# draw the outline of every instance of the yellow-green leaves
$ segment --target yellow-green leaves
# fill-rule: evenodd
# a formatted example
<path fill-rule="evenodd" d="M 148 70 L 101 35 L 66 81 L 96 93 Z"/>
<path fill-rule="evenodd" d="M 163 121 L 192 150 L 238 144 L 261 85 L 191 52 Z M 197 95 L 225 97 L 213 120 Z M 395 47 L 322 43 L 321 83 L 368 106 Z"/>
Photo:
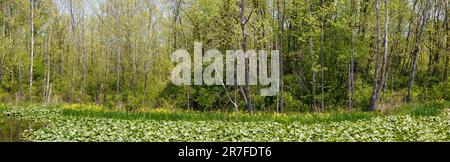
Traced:
<path fill-rule="evenodd" d="M 173 141 L 273 141 L 277 142 L 282 141 L 361 141 L 365 142 L 374 141 L 450 141 L 450 127 L 449 112 L 443 113 L 436 116 L 419 116 L 415 117 L 407 115 L 400 116 L 398 115 L 383 117 L 375 117 L 368 120 L 334 122 L 328 123 L 304 124 L 297 122 L 280 123 L 273 121 L 239 122 L 229 121 L 183 121 L 145 120 L 143 119 L 129 120 L 102 118 L 63 116 L 60 110 L 36 108 L 37 109 L 10 109 L 0 113 L 0 115 L 18 119 L 35 121 L 45 123 L 45 127 L 37 130 L 28 131 L 23 135 L 27 140 L 34 141 L 93 141 L 97 142 L 108 141 L 124 141 L 128 142 L 143 141 L 153 142 L 156 141 L 162 141 L 166 142 Z"/>

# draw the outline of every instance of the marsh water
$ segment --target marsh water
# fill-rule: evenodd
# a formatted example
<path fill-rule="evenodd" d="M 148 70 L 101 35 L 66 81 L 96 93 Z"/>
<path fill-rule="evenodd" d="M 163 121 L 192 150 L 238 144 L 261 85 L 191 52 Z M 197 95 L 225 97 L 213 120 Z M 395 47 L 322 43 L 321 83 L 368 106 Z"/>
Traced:
<path fill-rule="evenodd" d="M 41 126 L 39 124 L 30 122 L 17 120 L 0 116 L 0 142 L 25 142 L 27 141 L 22 138 L 22 133 L 26 130 L 35 129 Z"/>

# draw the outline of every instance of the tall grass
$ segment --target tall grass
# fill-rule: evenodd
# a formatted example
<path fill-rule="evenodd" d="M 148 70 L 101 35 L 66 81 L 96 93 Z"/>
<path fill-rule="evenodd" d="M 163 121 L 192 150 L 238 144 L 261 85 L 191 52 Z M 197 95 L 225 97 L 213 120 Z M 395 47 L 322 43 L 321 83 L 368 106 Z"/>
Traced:
<path fill-rule="evenodd" d="M 395 109 L 372 112 L 350 111 L 339 111 L 324 113 L 291 113 L 283 114 L 277 113 L 261 112 L 250 114 L 249 113 L 237 112 L 228 113 L 224 112 L 208 112 L 186 111 L 175 111 L 164 109 L 160 109 L 138 112 L 129 112 L 109 110 L 104 108 L 103 109 L 93 106 L 86 106 L 85 109 L 82 105 L 70 106 L 51 106 L 48 108 L 57 109 L 62 109 L 61 114 L 65 116 L 81 117 L 104 118 L 131 120 L 155 120 L 178 121 L 218 121 L 241 122 L 276 121 L 274 122 L 285 123 L 298 122 L 306 124 L 323 123 L 328 123 L 344 121 L 349 121 L 368 120 L 374 117 L 393 115 L 427 116 L 434 116 L 440 114 L 444 108 L 450 108 L 450 102 L 446 101 L 434 101 L 430 102 L 417 104 L 407 104 Z M 3 104 L 0 104 L 0 112 L 6 110 L 7 106 Z"/>
<path fill-rule="evenodd" d="M 344 121 L 349 121 L 366 120 L 371 118 L 377 116 L 377 113 L 363 112 L 342 112 L 326 113 L 290 114 L 262 113 L 246 114 L 248 113 L 233 113 L 211 112 L 193 112 L 189 111 L 181 112 L 129 112 L 107 111 L 79 110 L 66 109 L 62 110 L 62 114 L 67 116 L 103 118 L 108 118 L 130 120 L 142 119 L 153 120 L 186 121 L 219 121 L 242 122 L 274 121 L 281 123 L 299 122 L 307 124 L 320 123 L 326 123 Z"/>
<path fill-rule="evenodd" d="M 446 101 L 442 100 L 444 101 L 434 101 L 423 103 L 415 103 L 403 105 L 403 106 L 397 109 L 392 110 L 388 112 L 390 114 L 407 115 L 419 117 L 422 116 L 435 116 L 439 114 L 445 109 L 449 109 L 450 107 L 450 101 Z"/>

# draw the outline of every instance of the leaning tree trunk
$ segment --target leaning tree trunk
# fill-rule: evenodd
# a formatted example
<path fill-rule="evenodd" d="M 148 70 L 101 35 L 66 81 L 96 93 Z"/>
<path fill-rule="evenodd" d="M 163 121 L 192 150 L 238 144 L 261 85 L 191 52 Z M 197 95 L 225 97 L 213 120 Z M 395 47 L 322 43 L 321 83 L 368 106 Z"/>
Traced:
<path fill-rule="evenodd" d="M 423 39 L 423 35 L 424 31 L 429 19 L 428 11 L 430 6 L 426 1 L 424 5 L 424 7 L 422 11 L 421 18 L 416 29 L 416 36 L 413 53 L 412 52 L 412 57 L 410 73 L 408 83 L 408 94 L 407 99 L 406 97 L 407 102 L 412 102 L 412 89 L 413 83 L 415 76 L 415 72 L 417 64 L 417 59 L 420 54 L 422 42 L 424 38 Z"/>

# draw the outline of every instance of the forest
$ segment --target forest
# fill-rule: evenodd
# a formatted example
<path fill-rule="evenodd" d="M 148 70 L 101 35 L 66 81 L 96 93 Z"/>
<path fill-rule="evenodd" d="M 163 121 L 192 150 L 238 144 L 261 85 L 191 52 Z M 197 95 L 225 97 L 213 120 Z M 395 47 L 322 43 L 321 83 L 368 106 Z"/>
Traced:
<path fill-rule="evenodd" d="M 1 40 L 0 97 L 2 102 L 63 103 L 95 104 L 126 110 L 167 107 L 205 111 L 216 110 L 232 111 L 237 110 L 290 112 L 294 111 L 307 112 L 311 111 L 320 112 L 339 109 L 373 110 L 403 102 L 437 99 L 449 100 L 450 89 L 448 79 L 449 60 L 448 39 L 448 1 L 405 0 L 391 1 L 348 0 L 340 1 L 323 0 L 319 1 L 307 0 L 245 0 L 241 1 L 227 0 L 169 0 L 155 1 L 133 0 L 103 1 L 35 0 L 25 1 L 1 0 L 2 36 Z M 177 49 L 193 50 L 194 41 L 203 43 L 204 48 L 222 50 L 233 49 L 280 50 L 281 78 L 279 95 L 272 97 L 260 97 L 257 87 L 245 86 L 241 87 L 201 86 L 173 86 L 170 81 L 170 72 L 174 65 L 170 60 L 170 56 Z M 230 100 L 222 96 L 231 95 Z M 241 94 L 241 88 L 248 90 Z"/>
<path fill-rule="evenodd" d="M 0 119 L 2 127 L 21 120 L 47 123 L 42 129 L 25 131 L 24 138 L 34 141 L 449 141 L 448 120 L 450 98 L 448 32 L 448 0 L 205 0 L 0 0 L 0 115 L 9 119 Z M 249 85 L 248 70 L 245 70 L 245 85 L 174 85 L 171 80 L 171 72 L 177 64 L 170 58 L 176 50 L 187 50 L 194 61 L 194 43 L 202 43 L 203 54 L 208 49 L 215 49 L 223 53 L 227 50 L 279 51 L 279 74 L 278 93 L 273 96 L 260 96 L 261 85 Z M 56 136 L 57 132 L 71 132 L 68 122 L 89 133 L 82 124 L 88 125 L 104 136 L 87 136 L 74 132 Z M 356 126 L 379 133 L 370 133 L 349 137 L 346 131 Z M 109 123 L 125 129 L 110 132 Z M 142 129 L 134 134 L 126 131 L 136 126 Z M 320 124 L 321 132 L 310 132 L 315 125 Z M 119 120 L 110 121 L 104 118 L 119 119 L 132 122 L 143 120 L 143 122 L 130 123 Z M 391 132 L 377 132 L 391 126 Z M 216 131 L 206 135 L 198 135 L 203 131 Z M 248 66 L 251 61 L 246 57 L 243 66 Z M 426 130 L 432 133 L 422 137 L 421 132 Z M 398 126 L 404 126 L 409 130 L 397 130 Z M 291 134 L 279 130 L 297 130 Z M 324 137 L 324 133 L 342 132 Z M 166 135 L 154 134 L 156 129 Z M 417 123 L 411 130 L 409 123 Z M 92 121 L 106 125 L 95 125 Z M 394 125 L 388 121 L 397 121 Z"/>

